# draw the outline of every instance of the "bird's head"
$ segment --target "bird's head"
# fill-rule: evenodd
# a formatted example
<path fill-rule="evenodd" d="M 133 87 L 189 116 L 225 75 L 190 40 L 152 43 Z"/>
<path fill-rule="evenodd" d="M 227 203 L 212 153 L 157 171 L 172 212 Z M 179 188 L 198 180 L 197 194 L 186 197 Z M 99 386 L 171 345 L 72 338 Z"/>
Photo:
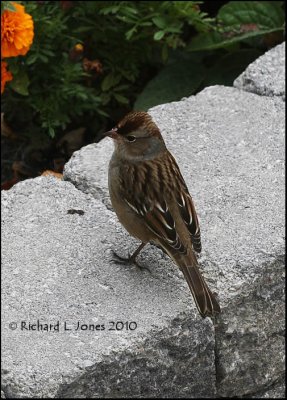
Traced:
<path fill-rule="evenodd" d="M 115 150 L 120 157 L 124 159 L 134 160 L 135 161 L 147 159 L 151 159 L 159 155 L 158 154 L 166 149 L 164 141 L 158 127 L 153 121 L 150 115 L 145 112 L 131 112 L 124 117 L 113 129 L 103 134 L 103 137 L 110 137 L 114 140 Z"/>

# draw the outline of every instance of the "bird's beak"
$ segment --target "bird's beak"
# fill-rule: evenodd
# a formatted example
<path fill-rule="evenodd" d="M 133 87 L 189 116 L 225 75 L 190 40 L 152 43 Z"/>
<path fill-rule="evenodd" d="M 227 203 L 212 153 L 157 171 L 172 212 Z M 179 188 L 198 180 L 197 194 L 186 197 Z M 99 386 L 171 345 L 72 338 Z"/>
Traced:
<path fill-rule="evenodd" d="M 117 132 L 117 128 L 115 128 L 111 129 L 112 130 L 106 132 L 101 135 L 103 137 L 101 138 L 110 137 L 114 139 L 117 139 L 119 136 Z"/>

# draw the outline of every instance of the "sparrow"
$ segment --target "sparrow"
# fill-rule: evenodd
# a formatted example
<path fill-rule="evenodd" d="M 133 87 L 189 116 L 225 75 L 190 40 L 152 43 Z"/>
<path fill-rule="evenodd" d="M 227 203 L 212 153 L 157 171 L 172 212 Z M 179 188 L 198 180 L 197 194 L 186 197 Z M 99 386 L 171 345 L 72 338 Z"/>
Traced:
<path fill-rule="evenodd" d="M 175 263 L 183 273 L 194 299 L 199 312 L 202 317 L 213 317 L 220 312 L 220 307 L 214 295 L 208 287 L 199 269 L 196 254 L 201 252 L 201 241 L 199 223 L 193 201 L 186 184 L 175 159 L 167 148 L 159 129 L 147 112 L 130 112 L 112 129 L 101 136 L 110 137 L 114 142 L 114 151 L 109 164 L 108 183 L 111 202 L 120 222 L 130 234 L 142 243 L 127 260 L 136 264 L 136 258 L 145 245 L 150 242 L 160 247 Z"/>

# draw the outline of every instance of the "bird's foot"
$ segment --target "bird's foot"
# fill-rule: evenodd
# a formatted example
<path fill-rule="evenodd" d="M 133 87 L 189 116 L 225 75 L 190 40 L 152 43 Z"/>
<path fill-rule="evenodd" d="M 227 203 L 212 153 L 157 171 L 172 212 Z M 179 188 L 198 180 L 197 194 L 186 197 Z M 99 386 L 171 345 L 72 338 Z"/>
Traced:
<path fill-rule="evenodd" d="M 136 265 L 139 269 L 143 270 L 147 270 L 151 273 L 150 269 L 148 267 L 142 266 L 136 262 L 136 258 L 132 256 L 129 253 L 129 256 L 127 258 L 119 256 L 116 252 L 112 250 L 113 256 L 113 261 L 117 264 L 123 264 Z"/>

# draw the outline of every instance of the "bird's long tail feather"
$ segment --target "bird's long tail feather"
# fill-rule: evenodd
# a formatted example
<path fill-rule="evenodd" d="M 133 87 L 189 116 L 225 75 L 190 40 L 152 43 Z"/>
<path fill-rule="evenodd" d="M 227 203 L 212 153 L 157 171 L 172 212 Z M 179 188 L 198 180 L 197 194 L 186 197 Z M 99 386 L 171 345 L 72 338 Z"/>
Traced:
<path fill-rule="evenodd" d="M 214 295 L 208 287 L 197 266 L 182 266 L 181 269 L 184 275 L 193 296 L 198 309 L 203 318 L 207 316 L 211 317 L 215 315 L 216 313 L 220 313 L 220 307 Z"/>
<path fill-rule="evenodd" d="M 210 290 L 202 275 L 199 270 L 195 255 L 191 254 L 188 255 L 172 254 L 174 260 L 180 268 L 187 282 L 194 299 L 197 307 L 202 317 L 213 317 L 221 311 L 219 304 L 214 295 Z"/>

